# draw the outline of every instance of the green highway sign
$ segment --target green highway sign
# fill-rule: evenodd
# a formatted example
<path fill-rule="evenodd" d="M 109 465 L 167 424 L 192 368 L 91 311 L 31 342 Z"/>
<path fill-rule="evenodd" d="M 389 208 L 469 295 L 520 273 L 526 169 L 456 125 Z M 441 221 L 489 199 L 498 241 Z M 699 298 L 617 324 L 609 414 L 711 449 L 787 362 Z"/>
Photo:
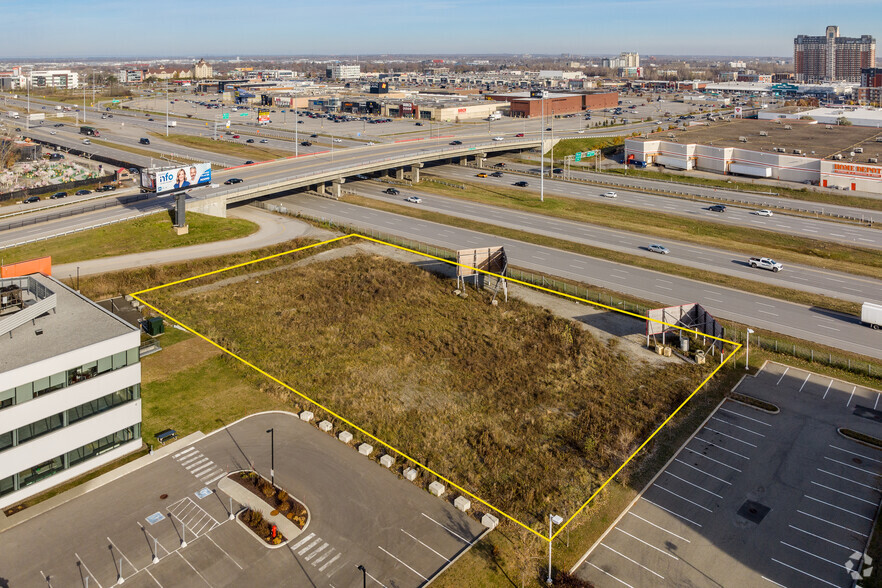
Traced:
<path fill-rule="evenodd" d="M 248 113 L 240 113 L 240 116 L 243 117 L 248 116 Z"/>
<path fill-rule="evenodd" d="M 581 152 L 577 152 L 574 154 L 574 158 L 575 162 L 579 162 L 580 161 L 582 157 L 582 153 Z"/>
<path fill-rule="evenodd" d="M 593 151 L 583 152 L 581 157 L 586 158 L 592 157 L 596 155 L 596 150 L 591 150 Z"/>
<path fill-rule="evenodd" d="M 222 119 L 223 118 L 225 120 L 229 119 L 229 113 L 223 113 Z"/>
<path fill-rule="evenodd" d="M 120 103 L 120 100 L 112 100 L 112 102 L 113 104 Z"/>

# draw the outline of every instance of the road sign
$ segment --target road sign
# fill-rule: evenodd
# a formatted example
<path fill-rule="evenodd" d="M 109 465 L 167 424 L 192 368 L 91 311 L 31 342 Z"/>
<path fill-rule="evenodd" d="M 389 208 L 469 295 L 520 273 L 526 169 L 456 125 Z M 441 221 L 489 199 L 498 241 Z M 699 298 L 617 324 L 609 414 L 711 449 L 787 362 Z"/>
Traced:
<path fill-rule="evenodd" d="M 115 104 L 120 103 L 120 100 L 112 100 L 112 103 Z"/>
<path fill-rule="evenodd" d="M 575 162 L 577 162 L 581 161 L 582 155 L 582 153 L 581 152 L 577 152 L 574 154 L 574 158 Z"/>
<path fill-rule="evenodd" d="M 593 151 L 583 152 L 581 157 L 586 158 L 592 157 L 596 155 L 596 150 L 591 150 Z"/>
<path fill-rule="evenodd" d="M 248 116 L 249 113 L 240 113 L 240 117 L 244 117 Z"/>
<path fill-rule="evenodd" d="M 225 120 L 229 119 L 229 113 L 223 113 L 222 119 L 223 118 Z"/>

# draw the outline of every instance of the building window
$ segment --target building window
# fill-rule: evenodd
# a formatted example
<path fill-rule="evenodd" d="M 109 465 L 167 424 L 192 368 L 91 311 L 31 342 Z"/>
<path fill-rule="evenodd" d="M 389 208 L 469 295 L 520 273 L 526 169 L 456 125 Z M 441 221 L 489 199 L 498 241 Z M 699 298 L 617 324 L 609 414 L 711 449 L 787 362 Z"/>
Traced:
<path fill-rule="evenodd" d="M 20 488 L 30 485 L 55 473 L 64 469 L 64 461 L 62 455 L 27 469 L 18 474 Z"/>
<path fill-rule="evenodd" d="M 140 432 L 140 425 L 135 425 L 122 430 L 97 440 L 70 452 L 68 452 L 69 466 L 70 467 L 107 452 L 135 438 L 136 434 Z"/>
<path fill-rule="evenodd" d="M 112 393 L 74 408 L 67 410 L 68 426 L 91 416 L 116 407 L 139 397 L 140 389 L 139 385 L 135 385 Z"/>
<path fill-rule="evenodd" d="M 13 446 L 13 431 L 9 431 L 0 435 L 0 451 L 9 447 Z"/>
<path fill-rule="evenodd" d="M 15 490 L 15 476 L 13 475 L 2 479 L 0 479 L 0 497 L 11 492 Z"/>
<path fill-rule="evenodd" d="M 63 426 L 62 414 L 58 413 L 17 429 L 18 435 L 18 445 L 29 440 L 51 432 Z"/>

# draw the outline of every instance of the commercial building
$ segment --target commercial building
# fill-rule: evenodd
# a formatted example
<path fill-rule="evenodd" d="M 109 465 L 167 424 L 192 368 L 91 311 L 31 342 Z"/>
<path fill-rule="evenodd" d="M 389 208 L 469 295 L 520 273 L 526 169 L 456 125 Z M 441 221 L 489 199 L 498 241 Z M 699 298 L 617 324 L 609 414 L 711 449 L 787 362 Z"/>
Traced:
<path fill-rule="evenodd" d="M 149 69 L 147 65 L 133 65 L 131 66 L 127 66 L 123 69 L 118 70 L 117 77 L 118 81 L 123 84 L 138 84 L 144 82 L 148 76 L 148 71 Z"/>
<path fill-rule="evenodd" d="M 506 101 L 510 102 L 510 116 L 515 117 L 522 117 L 529 118 L 541 116 L 544 101 L 544 111 L 546 116 L 576 113 L 588 110 L 600 109 L 618 106 L 619 94 L 616 92 L 576 93 L 566 93 L 548 92 L 544 99 L 534 96 L 535 92 L 517 92 L 515 93 L 490 94 L 485 95 L 491 100 Z"/>
<path fill-rule="evenodd" d="M 860 86 L 857 90 L 857 97 L 860 104 L 869 104 L 877 107 L 882 106 L 882 68 L 866 68 L 861 71 L 861 79 Z"/>
<path fill-rule="evenodd" d="M 125 322 L 56 280 L 43 274 L 35 274 L 0 279 L 0 507 L 6 507 L 141 448 L 141 420 L 139 344 L 139 329 Z"/>
<path fill-rule="evenodd" d="M 859 82 L 862 68 L 875 67 L 875 39 L 868 34 L 857 38 L 839 36 L 839 26 L 827 26 L 825 36 L 798 35 L 794 40 L 794 71 L 797 81 L 802 82 L 842 81 Z"/>
<path fill-rule="evenodd" d="M 326 70 L 326 77 L 330 79 L 337 79 L 341 80 L 350 79 L 358 79 L 361 75 L 360 65 L 355 65 L 333 64 Z"/>
<path fill-rule="evenodd" d="M 193 74 L 194 79 L 200 80 L 205 79 L 209 79 L 213 77 L 213 70 L 212 66 L 203 59 L 201 59 L 194 65 Z"/>
<path fill-rule="evenodd" d="M 79 87 L 79 77 L 78 73 L 67 70 L 34 70 L 29 73 L 28 82 L 31 87 L 42 87 L 64 89 L 73 89 Z"/>

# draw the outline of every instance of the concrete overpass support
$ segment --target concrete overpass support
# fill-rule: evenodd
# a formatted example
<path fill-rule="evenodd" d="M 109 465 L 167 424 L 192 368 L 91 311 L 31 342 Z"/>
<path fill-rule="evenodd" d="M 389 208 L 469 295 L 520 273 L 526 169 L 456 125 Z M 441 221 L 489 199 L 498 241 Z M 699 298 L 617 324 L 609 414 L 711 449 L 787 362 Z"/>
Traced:
<path fill-rule="evenodd" d="M 464 156 L 459 159 L 459 165 L 464 166 L 466 166 L 468 163 L 468 157 L 466 156 Z"/>
<path fill-rule="evenodd" d="M 340 178 L 332 181 L 331 188 L 331 194 L 333 198 L 338 199 L 342 198 L 342 186 L 345 182 L 345 178 Z"/>
<path fill-rule="evenodd" d="M 424 167 L 424 163 L 418 163 L 411 166 L 411 181 L 414 183 L 418 183 L 420 180 L 420 168 Z"/>
<path fill-rule="evenodd" d="M 476 154 L 476 164 L 478 168 L 483 168 L 486 161 L 487 155 L 486 153 L 480 153 Z"/>
<path fill-rule="evenodd" d="M 227 205 L 226 196 L 220 195 L 214 197 L 190 201 L 185 204 L 188 211 L 195 212 L 222 218 L 227 218 Z"/>
<path fill-rule="evenodd" d="M 323 182 L 315 185 L 315 190 L 319 195 L 326 195 L 326 187 L 325 182 Z"/>
<path fill-rule="evenodd" d="M 404 180 L 404 168 L 398 168 L 396 169 L 395 170 L 395 175 L 394 177 L 399 180 Z"/>

